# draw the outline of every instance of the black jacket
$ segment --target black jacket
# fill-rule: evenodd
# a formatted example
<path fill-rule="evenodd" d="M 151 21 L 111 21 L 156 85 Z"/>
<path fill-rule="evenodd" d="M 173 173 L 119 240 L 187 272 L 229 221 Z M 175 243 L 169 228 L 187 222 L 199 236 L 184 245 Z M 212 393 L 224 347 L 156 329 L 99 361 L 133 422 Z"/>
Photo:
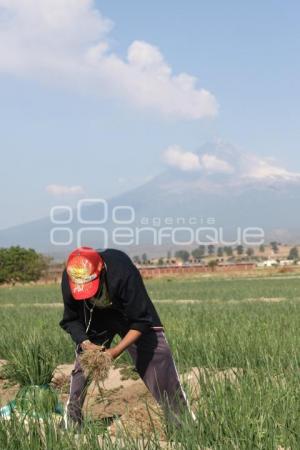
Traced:
<path fill-rule="evenodd" d="M 64 309 L 63 318 L 60 322 L 60 326 L 71 335 L 72 339 L 78 344 L 87 339 L 97 343 L 97 336 L 105 331 L 118 334 L 122 336 L 130 329 L 134 329 L 143 332 L 149 331 L 151 327 L 163 326 L 153 304 L 147 293 L 142 279 L 138 270 L 127 255 L 123 252 L 113 249 L 108 249 L 99 252 L 105 262 L 106 268 L 106 272 L 105 277 L 109 296 L 113 306 L 102 309 L 94 308 L 91 323 L 88 332 L 85 332 L 90 318 L 89 305 L 89 301 L 77 301 L 72 296 L 68 280 L 68 276 L 65 269 L 62 275 L 62 281 L 61 285 L 64 304 Z"/>

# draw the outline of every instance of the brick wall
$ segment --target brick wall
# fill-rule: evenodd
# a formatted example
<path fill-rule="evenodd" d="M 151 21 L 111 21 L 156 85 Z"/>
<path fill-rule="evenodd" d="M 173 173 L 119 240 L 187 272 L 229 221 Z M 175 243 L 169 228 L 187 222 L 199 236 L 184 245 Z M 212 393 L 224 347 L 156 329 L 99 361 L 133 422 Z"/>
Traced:
<path fill-rule="evenodd" d="M 167 275 L 177 275 L 182 274 L 184 275 L 210 272 L 213 270 L 207 266 L 192 265 L 190 266 L 176 266 L 154 267 L 140 267 L 139 269 L 142 276 L 146 278 L 166 276 Z M 256 264 L 246 263 L 244 264 L 222 265 L 215 266 L 214 272 L 245 271 L 250 270 L 256 267 Z M 61 279 L 61 275 L 64 267 L 63 265 L 59 265 L 55 266 L 52 266 L 48 273 L 43 279 L 43 281 L 48 282 L 54 282 L 60 283 Z"/>
<path fill-rule="evenodd" d="M 143 277 L 158 277 L 167 275 L 185 274 L 183 275 L 192 274 L 210 272 L 213 270 L 207 266 L 177 266 L 175 267 L 154 267 L 140 268 L 139 270 Z M 219 265 L 214 268 L 214 272 L 242 271 L 250 270 L 256 267 L 256 265 L 251 263 L 247 264 L 220 265 Z"/>

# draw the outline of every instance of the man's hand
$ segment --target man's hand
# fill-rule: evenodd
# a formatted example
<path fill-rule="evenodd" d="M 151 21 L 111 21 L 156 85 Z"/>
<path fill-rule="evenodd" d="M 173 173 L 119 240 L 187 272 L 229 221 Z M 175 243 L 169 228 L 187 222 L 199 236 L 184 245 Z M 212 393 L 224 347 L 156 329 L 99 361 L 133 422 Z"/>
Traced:
<path fill-rule="evenodd" d="M 113 348 L 106 349 L 105 352 L 110 355 L 112 359 L 116 359 L 120 354 L 120 353 L 116 347 L 111 347 Z"/>
<path fill-rule="evenodd" d="M 80 344 L 82 349 L 82 350 L 86 351 L 87 350 L 99 350 L 100 346 L 92 343 L 91 341 L 87 340 L 84 341 Z"/>
<path fill-rule="evenodd" d="M 115 359 L 122 354 L 124 350 L 125 350 L 139 339 L 142 333 L 139 331 L 131 329 L 128 332 L 118 344 L 114 347 L 106 350 L 106 352 L 108 352 L 112 358 L 113 359 Z"/>

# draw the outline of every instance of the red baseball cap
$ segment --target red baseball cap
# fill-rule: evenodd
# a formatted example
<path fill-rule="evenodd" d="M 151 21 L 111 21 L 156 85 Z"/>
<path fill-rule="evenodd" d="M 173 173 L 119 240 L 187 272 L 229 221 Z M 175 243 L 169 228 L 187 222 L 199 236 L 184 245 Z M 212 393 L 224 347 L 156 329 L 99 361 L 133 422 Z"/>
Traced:
<path fill-rule="evenodd" d="M 66 268 L 72 295 L 75 300 L 85 300 L 94 296 L 98 291 L 100 284 L 100 274 L 104 266 L 104 262 L 102 258 L 96 250 L 90 247 L 79 247 L 69 255 Z"/>

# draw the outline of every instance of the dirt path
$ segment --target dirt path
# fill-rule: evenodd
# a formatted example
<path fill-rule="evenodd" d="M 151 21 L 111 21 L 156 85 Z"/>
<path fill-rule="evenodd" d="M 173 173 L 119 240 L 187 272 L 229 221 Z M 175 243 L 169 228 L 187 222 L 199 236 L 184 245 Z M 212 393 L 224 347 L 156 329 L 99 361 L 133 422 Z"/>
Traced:
<path fill-rule="evenodd" d="M 2 303 L 1 305 L 0 303 L 0 307 L 5 308 L 12 308 L 16 307 L 25 308 L 29 306 L 32 307 L 41 307 L 41 308 L 45 307 L 49 308 L 48 307 L 58 308 L 63 307 L 63 303 Z"/>
<path fill-rule="evenodd" d="M 276 303 L 289 300 L 285 297 L 259 297 L 257 298 L 253 298 L 231 299 L 226 300 L 212 299 L 207 300 L 197 299 L 178 299 L 174 300 L 170 299 L 154 300 L 154 303 L 168 304 L 172 303 L 173 304 L 177 303 L 178 304 L 200 304 L 204 303 L 209 304 L 235 304 L 250 302 L 257 302 Z"/>
<path fill-rule="evenodd" d="M 270 303 L 277 303 L 290 300 L 285 297 L 259 297 L 257 298 L 253 298 L 231 299 L 226 300 L 212 299 L 208 300 L 198 299 L 165 299 L 153 300 L 154 303 L 163 304 L 204 304 L 202 303 L 211 304 L 233 304 L 261 302 Z M 28 307 L 47 308 L 62 308 L 64 304 L 56 302 L 58 303 L 20 303 L 16 304 L 10 303 L 6 303 L 0 304 L 0 308 L 12 308 L 17 307 L 24 308 Z M 300 298 L 295 298 L 296 300 L 300 300 Z"/>

